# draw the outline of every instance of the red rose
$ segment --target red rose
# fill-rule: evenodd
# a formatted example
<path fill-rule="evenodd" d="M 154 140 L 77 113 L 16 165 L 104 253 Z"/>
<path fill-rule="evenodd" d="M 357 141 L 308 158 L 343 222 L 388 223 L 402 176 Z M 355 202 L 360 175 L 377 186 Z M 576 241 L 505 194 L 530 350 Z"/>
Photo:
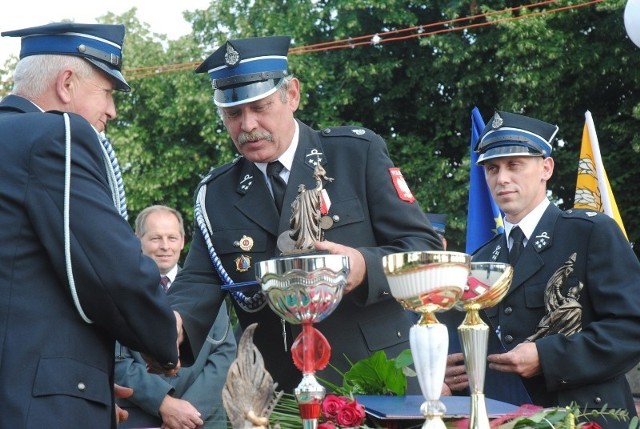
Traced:
<path fill-rule="evenodd" d="M 343 396 L 331 395 L 327 395 L 323 400 L 321 408 L 323 417 L 328 420 L 335 421 L 336 416 L 341 408 L 347 403 L 347 399 Z"/>
<path fill-rule="evenodd" d="M 595 422 L 588 422 L 579 426 L 580 429 L 602 429 L 601 425 Z"/>
<path fill-rule="evenodd" d="M 331 422 L 323 422 L 318 424 L 317 429 L 336 429 L 336 426 Z"/>
<path fill-rule="evenodd" d="M 356 427 L 360 426 L 363 422 L 365 418 L 365 411 L 363 406 L 354 400 L 344 405 L 339 411 L 336 417 L 336 421 L 339 426 L 346 427 Z"/>

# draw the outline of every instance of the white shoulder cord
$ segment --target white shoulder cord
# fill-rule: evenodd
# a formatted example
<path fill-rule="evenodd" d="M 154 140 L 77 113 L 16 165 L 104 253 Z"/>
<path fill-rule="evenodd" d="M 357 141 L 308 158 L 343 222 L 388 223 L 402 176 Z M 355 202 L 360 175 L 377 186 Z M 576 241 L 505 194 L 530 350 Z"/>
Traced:
<path fill-rule="evenodd" d="M 70 181 L 71 159 L 71 131 L 68 113 L 64 113 L 65 133 L 65 178 L 64 201 L 64 243 L 66 270 L 69 282 L 69 286 L 74 304 L 79 314 L 85 322 L 90 324 L 94 322 L 88 318 L 84 312 L 79 301 L 76 289 L 72 270 L 70 242 L 70 231 L 69 216 L 70 212 L 69 208 L 70 204 Z"/>

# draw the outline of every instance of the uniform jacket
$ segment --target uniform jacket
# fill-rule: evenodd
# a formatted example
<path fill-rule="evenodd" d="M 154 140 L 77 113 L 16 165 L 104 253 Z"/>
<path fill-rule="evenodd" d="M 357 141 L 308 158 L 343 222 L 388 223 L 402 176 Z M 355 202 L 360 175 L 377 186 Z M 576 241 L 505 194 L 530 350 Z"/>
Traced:
<path fill-rule="evenodd" d="M 355 362 L 379 350 L 384 350 L 389 358 L 408 348 L 408 330 L 411 325 L 410 317 L 391 296 L 381 263 L 382 255 L 404 251 L 441 249 L 441 242 L 417 203 L 402 200 L 392 182 L 390 170 L 393 166 L 381 137 L 366 129 L 354 127 L 329 128 L 319 132 L 300 123 L 300 136 L 282 207 L 289 208 L 297 194 L 299 183 L 310 189 L 316 186 L 313 175 L 315 161 L 319 158 L 328 176 L 336 179 L 324 185 L 331 201 L 329 215 L 333 220 L 333 226 L 325 231 L 325 239 L 356 248 L 363 253 L 367 266 L 367 277 L 363 285 L 344 297 L 335 311 L 316 326 L 331 343 L 331 364 L 344 371 L 350 367 L 347 360 Z M 279 217 L 264 177 L 254 164 L 243 158 L 239 158 L 231 164 L 215 169 L 204 182 L 207 187 L 206 206 L 212 230 L 212 242 L 225 268 L 235 283 L 255 280 L 254 265 L 260 261 L 279 256 L 276 246 L 277 235 L 289 229 L 290 210 L 283 210 Z M 196 354 L 224 295 L 201 234 L 196 232 L 184 267 L 169 292 L 170 299 L 183 318 L 184 327 L 192 348 Z M 293 364 L 290 349 L 300 326 L 287 324 L 284 340 L 282 322 L 268 306 L 251 313 L 242 310 L 236 305 L 239 321 L 244 328 L 255 321 L 259 324 L 254 336 L 254 341 L 264 358 L 267 369 L 283 390 L 290 392 L 301 381 L 301 374 Z M 341 384 L 341 378 L 334 369 L 329 368 L 319 373 L 319 377 Z M 238 244 L 243 236 L 251 237 L 253 244 L 250 250 L 242 250 Z M 241 255 L 250 257 L 250 267 L 236 265 Z"/>
<path fill-rule="evenodd" d="M 133 388 L 135 392 L 131 398 L 118 400 L 119 405 L 130 413 L 128 419 L 117 427 L 123 428 L 160 427 L 162 420 L 159 415 L 159 407 L 167 394 L 190 402 L 200 413 L 208 428 L 217 428 L 226 429 L 227 425 L 221 395 L 229 367 L 236 356 L 236 343 L 234 335 L 229 326 L 229 319 L 224 301 L 209 335 L 215 341 L 223 340 L 221 344 L 215 345 L 206 340 L 193 365 L 181 367 L 176 377 L 168 377 L 148 373 L 145 362 L 139 352 L 116 346 L 115 380 L 117 384 Z"/>
<path fill-rule="evenodd" d="M 74 304 L 66 271 L 63 232 L 63 199 L 65 179 L 65 128 L 62 114 L 44 113 L 24 98 L 9 95 L 0 104 L 0 243 L 0 404 L 0 428 L 70 428 L 74 427 L 115 428 L 113 385 L 114 346 L 116 338 L 132 348 L 145 351 L 164 363 L 177 361 L 175 320 L 162 290 L 158 288 L 159 272 L 154 261 L 142 255 L 139 242 L 128 223 L 116 211 L 108 183 L 101 145 L 93 128 L 81 116 L 70 114 L 71 146 L 70 240 L 73 275 L 79 303 L 92 323 L 83 322 Z"/>
<path fill-rule="evenodd" d="M 502 346 L 495 334 L 491 336 L 488 354 L 510 350 L 534 333 L 539 322 L 546 313 L 544 298 L 546 285 L 553 274 L 575 253 L 577 260 L 562 292 L 566 296 L 566 288 L 583 283 L 579 301 L 582 307 L 582 330 L 572 335 L 554 334 L 535 340 L 543 374 L 523 381 L 534 403 L 543 406 L 568 405 L 573 401 L 582 407 L 601 408 L 606 404 L 611 408 L 627 409 L 631 415 L 635 415 L 634 403 L 625 375 L 640 360 L 640 263 L 616 223 L 605 214 L 576 209 L 563 212 L 554 205 L 549 205 L 514 268 L 514 276 L 509 292 L 499 305 L 486 310 L 490 326 L 500 331 Z M 508 249 L 505 235 L 501 234 L 480 248 L 473 256 L 473 261 L 489 261 L 508 262 Z M 617 427 L 610 418 L 605 427 Z M 487 372 L 487 384 L 492 375 Z M 628 422 L 618 427 L 627 428 Z"/>

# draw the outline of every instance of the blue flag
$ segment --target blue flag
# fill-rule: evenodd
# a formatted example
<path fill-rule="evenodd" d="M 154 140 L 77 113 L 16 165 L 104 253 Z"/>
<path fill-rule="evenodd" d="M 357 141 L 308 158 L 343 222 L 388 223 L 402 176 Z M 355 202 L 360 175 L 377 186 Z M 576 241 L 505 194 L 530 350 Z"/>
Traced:
<path fill-rule="evenodd" d="M 501 211 L 493 199 L 486 183 L 483 167 L 476 165 L 478 155 L 474 150 L 477 141 L 485 126 L 483 119 L 477 107 L 474 107 L 471 115 L 472 124 L 471 131 L 471 154 L 470 177 L 468 208 L 466 244 L 466 253 L 471 254 L 483 244 L 499 233 L 503 233 L 504 229 Z"/>

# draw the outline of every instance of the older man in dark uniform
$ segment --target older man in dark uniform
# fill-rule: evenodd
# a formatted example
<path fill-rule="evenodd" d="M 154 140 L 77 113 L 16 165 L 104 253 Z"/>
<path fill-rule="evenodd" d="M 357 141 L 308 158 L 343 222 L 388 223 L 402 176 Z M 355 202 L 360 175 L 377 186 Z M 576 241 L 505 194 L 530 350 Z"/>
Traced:
<path fill-rule="evenodd" d="M 124 27 L 120 25 L 56 23 L 44 26 L 5 32 L 1 35 L 22 37 L 20 60 L 15 70 L 13 92 L 0 102 L 0 202 L 0 364 L 0 428 L 116 428 L 113 391 L 114 339 L 150 355 L 170 374 L 177 365 L 176 320 L 159 285 L 159 272 L 155 263 L 141 253 L 139 243 L 126 220 L 126 207 L 119 170 L 110 143 L 100 139 L 107 122 L 116 116 L 112 93 L 114 89 L 128 91 L 129 87 L 121 73 L 121 55 Z"/>
<path fill-rule="evenodd" d="M 348 256 L 351 268 L 345 295 L 337 309 L 317 327 L 332 344 L 331 364 L 344 372 L 354 362 L 382 349 L 389 358 L 408 348 L 409 317 L 391 296 L 381 263 L 382 255 L 403 251 L 442 249 L 440 241 L 403 179 L 400 170 L 391 162 L 383 139 L 370 130 L 360 127 L 338 127 L 315 131 L 293 117 L 300 100 L 300 82 L 288 73 L 287 53 L 291 38 L 279 36 L 228 41 L 203 62 L 196 72 L 208 72 L 214 89 L 214 99 L 229 135 L 242 156 L 231 163 L 212 170 L 201 183 L 197 192 L 196 209 L 197 229 L 184 266 L 169 294 L 175 309 L 182 315 L 185 334 L 195 355 L 199 349 L 224 297 L 224 288 L 235 283 L 253 282 L 253 288 L 230 288 L 240 323 L 244 328 L 255 321 L 259 323 L 254 340 L 265 360 L 266 368 L 285 391 L 290 391 L 300 382 L 301 374 L 294 366 L 289 350 L 300 328 L 280 320 L 266 304 L 265 297 L 256 286 L 254 268 L 257 262 L 281 255 L 276 243 L 279 235 L 289 229 L 291 206 L 302 183 L 308 189 L 315 188 L 314 169 L 318 162 L 333 181 L 326 182 L 321 223 L 326 241 L 316 243 L 315 249 Z M 340 384 L 341 376 L 330 368 L 320 372 L 318 376 Z"/>
<path fill-rule="evenodd" d="M 632 417 L 636 415 L 633 399 L 625 375 L 640 360 L 640 264 L 617 224 L 605 214 L 575 209 L 564 212 L 548 201 L 546 184 L 553 172 L 552 143 L 559 127 L 531 118 L 505 112 L 496 112 L 480 137 L 476 149 L 479 154 L 478 163 L 484 166 L 487 183 L 494 199 L 505 214 L 505 231 L 481 247 L 473 256 L 474 261 L 509 262 L 514 268 L 514 276 L 509 292 L 499 305 L 486 311 L 488 321 L 497 333 L 490 339 L 488 360 L 490 370 L 518 375 L 535 405 L 564 406 L 574 402 L 582 409 L 600 409 L 606 405 L 610 408 L 627 410 Z M 626 428 L 628 424 L 609 417 L 603 427 Z M 488 372 L 487 383 L 491 385 L 492 373 Z M 495 397 L 509 403 L 510 397 Z"/>

